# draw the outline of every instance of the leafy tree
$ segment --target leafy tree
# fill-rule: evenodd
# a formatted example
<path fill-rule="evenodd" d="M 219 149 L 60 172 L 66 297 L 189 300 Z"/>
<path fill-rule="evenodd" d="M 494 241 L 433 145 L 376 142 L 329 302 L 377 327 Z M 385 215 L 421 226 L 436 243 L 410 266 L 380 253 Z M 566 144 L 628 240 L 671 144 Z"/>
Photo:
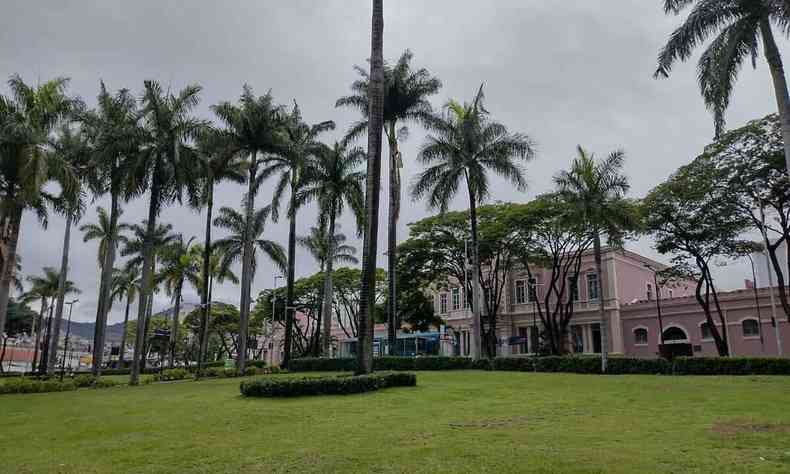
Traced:
<path fill-rule="evenodd" d="M 777 25 L 787 33 L 790 22 L 790 4 L 781 0 L 663 0 L 665 13 L 678 15 L 687 8 L 691 7 L 690 13 L 683 24 L 672 33 L 669 40 L 659 53 L 656 76 L 668 77 L 674 62 L 689 60 L 695 48 L 709 39 L 713 38 L 700 57 L 698 64 L 698 75 L 701 92 L 706 105 L 713 113 L 717 137 L 722 132 L 725 123 L 724 115 L 728 107 L 739 72 L 744 61 L 749 58 L 756 69 L 760 40 L 762 40 L 763 53 L 769 66 L 779 113 L 784 146 L 785 172 L 790 171 L 790 99 L 781 56 L 772 32 L 772 25 Z"/>
<path fill-rule="evenodd" d="M 598 277 L 600 323 L 602 355 L 602 371 L 606 372 L 608 349 L 608 320 L 605 306 L 608 300 L 608 286 L 603 276 L 601 235 L 606 234 L 609 246 L 619 246 L 624 234 L 637 226 L 634 214 L 630 212 L 630 207 L 624 197 L 629 188 L 628 179 L 621 173 L 625 155 L 621 150 L 612 152 L 607 158 L 597 162 L 594 156 L 578 145 L 577 150 L 578 157 L 574 159 L 570 170 L 560 172 L 555 178 L 555 182 L 563 198 L 573 206 L 578 217 L 592 237 L 596 270 Z"/>
<path fill-rule="evenodd" d="M 113 290 L 112 295 L 112 300 L 117 300 L 126 299 L 126 303 L 124 317 L 123 331 L 121 340 L 119 358 L 119 365 L 123 366 L 127 341 L 127 327 L 128 329 L 130 307 L 133 301 L 138 295 L 140 288 L 140 272 L 139 265 L 127 265 L 122 269 L 114 269 L 112 285 Z"/>
<path fill-rule="evenodd" d="M 645 227 L 655 240 L 656 248 L 662 254 L 672 254 L 673 271 L 687 278 L 694 278 L 697 283 L 694 295 L 705 313 L 707 323 L 720 356 L 729 355 L 726 331 L 720 334 L 712 317 L 713 310 L 717 311 L 720 327 L 726 328 L 726 323 L 720 304 L 710 266 L 714 259 L 738 256 L 743 243 L 737 239 L 750 223 L 740 212 L 732 195 L 733 191 L 725 184 L 716 168 L 704 155 L 688 165 L 681 168 L 665 182 L 653 189 L 644 200 L 644 211 Z"/>
<path fill-rule="evenodd" d="M 178 234 L 172 243 L 162 249 L 159 253 L 162 268 L 155 278 L 164 285 L 165 291 L 173 300 L 173 313 L 170 334 L 170 343 L 168 363 L 170 367 L 175 367 L 176 349 L 176 344 L 179 339 L 179 333 L 180 323 L 179 319 L 183 287 L 185 282 L 194 281 L 198 269 L 196 260 L 190 253 L 194 237 L 185 242 L 182 234 Z"/>
<path fill-rule="evenodd" d="M 394 65 L 384 63 L 383 131 L 387 137 L 390 152 L 389 171 L 389 181 L 388 260 L 389 295 L 397 295 L 397 225 L 400 213 L 401 189 L 401 180 L 400 169 L 403 165 L 398 141 L 407 138 L 409 130 L 406 125 L 410 122 L 425 123 L 431 121 L 433 112 L 428 97 L 437 94 L 442 85 L 439 79 L 432 76 L 428 70 L 423 68 L 416 70 L 412 69 L 411 64 L 413 53 L 407 49 Z M 369 127 L 368 116 L 370 103 L 368 99 L 370 76 L 363 68 L 356 65 L 355 69 L 361 77 L 351 85 L 352 95 L 340 98 L 336 105 L 356 108 L 364 117 L 352 125 L 345 140 L 352 140 L 367 132 Z M 396 302 L 398 297 L 389 298 L 388 317 L 388 336 L 390 347 L 395 347 L 397 310 Z"/>
<path fill-rule="evenodd" d="M 31 334 L 33 330 L 37 313 L 30 308 L 26 303 L 17 299 L 12 299 L 9 303 L 7 315 L 7 330 L 8 334 Z"/>
<path fill-rule="evenodd" d="M 228 358 L 238 358 L 238 347 L 240 327 L 240 312 L 236 306 L 218 302 L 214 302 L 211 307 L 211 316 L 209 319 L 209 338 L 217 341 L 216 345 L 218 349 L 226 354 Z M 200 327 L 202 315 L 202 311 L 197 309 L 189 313 L 183 323 L 190 329 L 193 334 L 198 334 Z"/>
<path fill-rule="evenodd" d="M 523 190 L 526 186 L 522 164 L 534 158 L 533 144 L 527 136 L 509 132 L 503 124 L 491 120 L 483 104 L 484 97 L 482 85 L 472 102 L 463 105 L 451 100 L 446 106 L 446 113 L 433 119 L 428 128 L 431 132 L 420 152 L 419 159 L 426 167 L 412 187 L 412 196 L 416 199 L 427 197 L 429 207 L 445 213 L 451 201 L 457 193 L 462 182 L 466 183 L 470 203 L 469 214 L 472 247 L 473 275 L 482 275 L 479 256 L 477 207 L 490 196 L 490 182 L 488 174 L 492 172 L 507 180 L 519 190 Z M 472 354 L 474 358 L 481 358 L 481 342 L 480 302 L 473 296 L 472 301 L 474 342 Z"/>

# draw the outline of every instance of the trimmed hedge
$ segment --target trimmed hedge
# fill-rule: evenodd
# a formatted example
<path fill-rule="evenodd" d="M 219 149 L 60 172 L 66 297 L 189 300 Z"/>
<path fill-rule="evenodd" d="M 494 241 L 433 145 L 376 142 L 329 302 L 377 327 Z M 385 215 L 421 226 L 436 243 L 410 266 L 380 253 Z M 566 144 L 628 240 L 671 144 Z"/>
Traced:
<path fill-rule="evenodd" d="M 367 375 L 353 376 L 314 377 L 296 378 L 280 378 L 276 379 L 260 378 L 241 382 L 240 391 L 243 396 L 252 397 L 290 397 L 314 395 L 344 395 L 368 392 L 391 387 L 416 386 L 416 375 L 412 373 L 399 372 L 397 373 L 376 373 Z"/>
<path fill-rule="evenodd" d="M 490 360 L 475 361 L 465 357 L 386 357 L 374 358 L 374 370 L 410 371 L 415 370 L 463 370 L 472 369 L 485 370 L 593 374 L 601 374 L 601 364 L 600 357 L 592 356 L 550 356 L 546 357 L 500 357 Z M 613 357 L 608 360 L 607 374 L 724 375 L 790 375 L 790 359 L 776 358 L 741 358 L 703 357 L 675 358 L 674 360 Z M 327 358 L 305 358 L 292 360 L 290 366 L 291 372 L 346 372 L 355 371 L 357 360 L 348 358 L 331 359 Z"/>

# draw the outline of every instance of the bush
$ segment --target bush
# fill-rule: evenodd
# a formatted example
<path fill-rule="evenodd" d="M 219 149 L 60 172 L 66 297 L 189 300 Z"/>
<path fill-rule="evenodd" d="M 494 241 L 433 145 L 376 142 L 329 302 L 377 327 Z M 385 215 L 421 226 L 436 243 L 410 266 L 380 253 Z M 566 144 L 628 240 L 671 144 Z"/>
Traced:
<path fill-rule="evenodd" d="M 240 391 L 243 396 L 258 397 L 288 397 L 312 395 L 343 395 L 367 392 L 389 387 L 408 386 L 416 386 L 416 374 L 401 372 L 399 373 L 375 373 L 370 375 L 321 377 L 289 378 L 285 379 L 260 378 L 241 382 Z"/>
<path fill-rule="evenodd" d="M 438 356 L 416 357 L 404 357 L 386 356 L 374 358 L 373 363 L 374 370 L 386 371 L 391 370 L 397 371 L 420 370 L 453 370 L 476 369 L 487 370 L 490 363 L 486 360 L 475 361 L 467 357 L 442 357 Z M 357 366 L 355 358 L 302 358 L 291 360 L 289 370 L 293 372 L 353 372 Z"/>
<path fill-rule="evenodd" d="M 772 358 L 750 358 L 736 357 L 730 358 L 718 357 L 704 358 L 680 357 L 673 360 L 673 373 L 679 375 L 790 375 L 790 359 Z"/>
<path fill-rule="evenodd" d="M 42 393 L 49 392 L 71 391 L 77 389 L 76 384 L 71 380 L 60 381 L 55 379 L 47 380 L 32 379 L 25 377 L 20 377 L 7 380 L 0 385 L 0 394 Z"/>
<path fill-rule="evenodd" d="M 172 369 L 163 370 L 159 375 L 158 373 L 157 379 L 161 381 L 171 381 L 184 380 L 190 376 L 190 372 L 183 368 L 176 368 Z"/>
<path fill-rule="evenodd" d="M 252 361 L 247 361 L 247 365 L 248 367 L 261 368 L 265 368 L 266 366 L 266 362 L 262 360 L 250 360 Z"/>
<path fill-rule="evenodd" d="M 101 377 L 95 380 L 94 388 L 109 388 L 117 386 L 122 385 L 122 383 L 114 380 Z"/>
<path fill-rule="evenodd" d="M 89 374 L 79 374 L 74 376 L 73 380 L 76 386 L 79 388 L 89 387 L 94 385 L 95 381 L 95 377 Z"/>

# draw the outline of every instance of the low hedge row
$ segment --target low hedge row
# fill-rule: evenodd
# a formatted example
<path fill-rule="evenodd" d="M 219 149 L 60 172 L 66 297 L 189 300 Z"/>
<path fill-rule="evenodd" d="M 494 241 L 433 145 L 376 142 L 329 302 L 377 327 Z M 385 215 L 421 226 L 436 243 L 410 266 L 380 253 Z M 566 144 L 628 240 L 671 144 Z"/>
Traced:
<path fill-rule="evenodd" d="M 243 396 L 252 397 L 289 397 L 313 395 L 344 395 L 368 392 L 390 387 L 416 386 L 416 375 L 412 373 L 399 372 L 391 373 L 376 373 L 367 375 L 293 378 L 279 378 L 275 379 L 259 378 L 241 382 L 240 391 Z"/>
<path fill-rule="evenodd" d="M 22 377 L 7 380 L 0 384 L 0 394 L 16 394 L 35 393 L 56 392 L 71 391 L 81 388 L 89 387 L 96 388 L 107 388 L 121 385 L 121 383 L 108 379 L 97 378 L 87 375 L 80 375 L 73 378 L 66 378 L 62 381 L 56 378 L 46 379 L 37 379 Z"/>
<path fill-rule="evenodd" d="M 374 359 L 374 370 L 410 371 L 415 370 L 462 370 L 471 369 L 509 371 L 558 372 L 588 374 L 601 374 L 601 357 L 550 356 L 548 357 L 500 357 L 490 360 L 475 361 L 465 357 L 382 357 Z M 615 375 L 620 374 L 710 375 L 790 375 L 790 359 L 770 358 L 683 357 L 672 360 L 614 357 L 609 359 L 607 373 Z M 357 360 L 349 358 L 305 358 L 292 360 L 289 369 L 293 372 L 344 372 L 355 371 Z"/>

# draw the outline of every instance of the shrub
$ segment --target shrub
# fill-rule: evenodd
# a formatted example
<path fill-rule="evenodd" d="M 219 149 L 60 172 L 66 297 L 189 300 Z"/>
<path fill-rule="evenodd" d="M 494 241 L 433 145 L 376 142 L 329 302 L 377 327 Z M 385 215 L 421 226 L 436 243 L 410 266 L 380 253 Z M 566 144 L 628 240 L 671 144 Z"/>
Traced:
<path fill-rule="evenodd" d="M 73 380 L 76 386 L 79 388 L 89 387 L 94 385 L 95 381 L 95 377 L 89 374 L 79 374 L 74 376 Z"/>
<path fill-rule="evenodd" d="M 354 376 L 312 377 L 282 379 L 260 378 L 241 382 L 240 391 L 243 396 L 266 397 L 289 397 L 311 395 L 342 395 L 360 393 L 378 390 L 382 388 L 416 385 L 416 374 L 401 372 L 399 373 L 376 373 L 368 375 Z"/>
<path fill-rule="evenodd" d="M 751 358 L 735 357 L 731 358 L 717 357 L 704 358 L 680 357 L 672 361 L 673 373 L 679 375 L 790 375 L 790 359 L 772 358 Z"/>
<path fill-rule="evenodd" d="M 190 376 L 190 372 L 183 368 L 166 369 L 159 374 L 158 373 L 157 379 L 161 381 L 170 381 L 183 380 Z"/>
<path fill-rule="evenodd" d="M 266 362 L 262 360 L 250 360 L 252 361 L 247 361 L 247 365 L 248 367 L 259 368 L 265 368 L 266 366 Z"/>
<path fill-rule="evenodd" d="M 97 388 L 109 388 L 121 385 L 121 382 L 119 382 L 114 380 L 101 377 L 99 377 L 95 382 L 94 387 Z"/>
<path fill-rule="evenodd" d="M 374 358 L 373 364 L 374 370 L 386 371 L 391 370 L 399 371 L 418 370 L 453 370 L 474 369 L 489 370 L 488 360 L 475 361 L 466 357 L 442 357 L 438 356 L 416 357 L 406 357 L 386 356 Z M 349 358 L 303 358 L 292 360 L 289 367 L 291 372 L 347 372 L 354 371 L 357 365 L 355 359 Z"/>
<path fill-rule="evenodd" d="M 73 380 L 60 381 L 55 379 L 47 380 L 32 379 L 25 377 L 20 377 L 7 380 L 0 385 L 0 394 L 40 393 L 51 392 L 69 391 L 78 389 Z"/>

